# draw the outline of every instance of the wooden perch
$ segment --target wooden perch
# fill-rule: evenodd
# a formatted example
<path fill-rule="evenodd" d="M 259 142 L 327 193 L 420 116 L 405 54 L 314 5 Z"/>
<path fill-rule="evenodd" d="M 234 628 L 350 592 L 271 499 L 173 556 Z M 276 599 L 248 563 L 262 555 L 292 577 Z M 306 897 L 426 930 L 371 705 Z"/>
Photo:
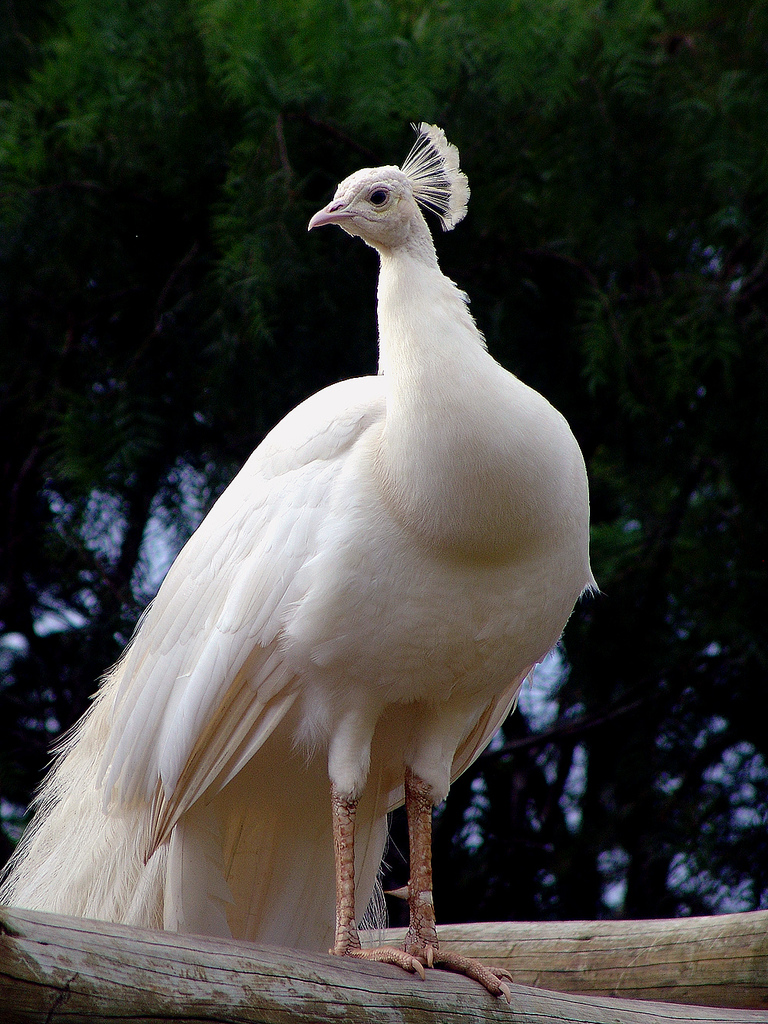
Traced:
<path fill-rule="evenodd" d="M 577 1022 L 581 1024 L 648 1024 L 652 1022 L 716 1021 L 725 1024 L 755 1024 L 768 1020 L 764 1012 L 746 1009 L 717 1009 L 567 994 L 513 984 L 511 1006 L 493 998 L 469 979 L 439 971 L 429 971 L 425 982 L 387 965 L 365 964 L 283 949 L 137 929 L 105 923 L 4 909 L 0 913 L 0 1019 L 5 1024 L 120 1021 L 141 1024 L 173 1020 L 246 1024 L 311 1024 L 343 1020 L 355 1024 L 441 1024 Z M 528 925 L 531 932 L 550 926 Z"/>
<path fill-rule="evenodd" d="M 442 948 L 457 950 L 484 962 L 506 967 L 520 984 L 568 992 L 725 1007 L 768 1008 L 768 911 L 707 917 L 657 920 L 626 920 L 574 922 L 508 922 L 441 926 L 439 935 Z M 383 940 L 400 945 L 406 930 L 389 929 Z"/>

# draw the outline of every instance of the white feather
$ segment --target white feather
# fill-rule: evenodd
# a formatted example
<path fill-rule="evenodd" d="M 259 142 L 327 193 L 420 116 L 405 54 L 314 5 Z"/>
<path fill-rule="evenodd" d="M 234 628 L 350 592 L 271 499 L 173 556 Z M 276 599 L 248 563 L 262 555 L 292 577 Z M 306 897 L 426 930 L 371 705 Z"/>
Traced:
<path fill-rule="evenodd" d="M 467 176 L 459 169 L 459 153 L 457 147 L 447 142 L 444 131 L 439 127 L 423 123 L 413 125 L 417 138 L 401 169 L 412 184 L 414 197 L 423 206 L 438 214 L 444 231 L 453 229 L 466 215 L 470 192 Z"/>

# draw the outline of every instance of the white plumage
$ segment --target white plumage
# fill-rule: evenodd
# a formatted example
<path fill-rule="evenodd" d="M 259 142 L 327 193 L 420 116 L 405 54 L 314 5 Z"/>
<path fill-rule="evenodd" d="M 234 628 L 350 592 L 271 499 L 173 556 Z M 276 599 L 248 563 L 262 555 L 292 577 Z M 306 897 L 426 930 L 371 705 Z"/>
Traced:
<path fill-rule="evenodd" d="M 588 560 L 588 492 L 582 455 L 564 418 L 544 399 L 491 359 L 459 289 L 441 273 L 419 202 L 437 211 L 448 228 L 462 219 L 469 192 L 455 152 L 439 129 L 421 125 L 415 149 L 403 166 L 361 170 L 347 179 L 309 227 L 336 222 L 377 249 L 381 259 L 378 299 L 381 375 L 334 384 L 295 408 L 263 441 L 178 556 L 121 661 L 112 670 L 44 785 L 38 810 L 0 895 L 4 901 L 29 908 L 318 949 L 334 943 L 334 905 L 337 909 L 335 952 L 354 952 L 355 934 L 334 896 L 349 881 L 332 842 L 340 808 L 353 816 L 357 916 L 366 908 L 383 852 L 387 812 L 402 800 L 406 769 L 436 803 L 502 723 L 526 674 L 555 644 L 578 596 L 593 583 Z M 431 963 L 428 936 L 418 934 L 410 952 Z"/>

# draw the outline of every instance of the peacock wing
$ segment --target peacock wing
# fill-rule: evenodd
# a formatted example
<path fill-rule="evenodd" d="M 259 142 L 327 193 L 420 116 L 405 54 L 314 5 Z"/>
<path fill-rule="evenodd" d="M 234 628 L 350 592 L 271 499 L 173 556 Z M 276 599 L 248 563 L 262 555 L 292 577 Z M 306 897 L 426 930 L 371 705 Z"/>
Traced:
<path fill-rule="evenodd" d="M 516 705 L 520 688 L 534 666 L 523 672 L 498 696 L 487 705 L 474 727 L 459 746 L 454 756 L 451 773 L 452 782 L 471 765 L 483 751 Z"/>
<path fill-rule="evenodd" d="M 317 535 L 326 513 L 328 496 L 352 448 L 364 433 L 384 418 L 382 379 L 373 377 L 341 382 L 322 391 L 297 407 L 266 437 L 179 554 L 135 634 L 104 696 L 113 700 L 111 734 L 99 767 L 106 808 L 143 800 L 154 807 L 153 849 L 167 838 L 178 818 L 208 791 L 220 791 L 263 744 L 298 696 L 298 678 L 280 641 L 308 574 L 298 571 L 314 556 Z"/>

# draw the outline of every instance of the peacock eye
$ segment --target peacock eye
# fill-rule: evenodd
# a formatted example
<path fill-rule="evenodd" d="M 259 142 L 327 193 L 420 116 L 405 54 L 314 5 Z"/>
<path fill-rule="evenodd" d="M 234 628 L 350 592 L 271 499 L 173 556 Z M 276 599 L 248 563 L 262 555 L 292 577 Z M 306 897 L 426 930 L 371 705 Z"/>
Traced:
<path fill-rule="evenodd" d="M 388 197 L 388 192 L 384 189 L 380 188 L 373 191 L 369 197 L 369 201 L 375 206 L 380 206 L 384 204 Z"/>

